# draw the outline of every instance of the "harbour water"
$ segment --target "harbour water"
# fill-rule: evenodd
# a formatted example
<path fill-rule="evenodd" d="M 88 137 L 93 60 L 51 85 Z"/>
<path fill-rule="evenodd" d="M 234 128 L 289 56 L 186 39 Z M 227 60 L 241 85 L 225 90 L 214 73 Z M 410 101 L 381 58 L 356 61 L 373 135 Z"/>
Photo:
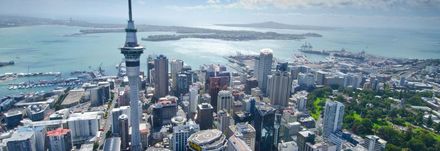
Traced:
<path fill-rule="evenodd" d="M 211 63 L 226 63 L 222 56 L 235 54 L 237 51 L 246 54 L 257 54 L 261 48 L 273 48 L 275 57 L 282 59 L 290 59 L 294 53 L 301 53 L 296 50 L 306 41 L 311 43 L 315 49 L 338 50 L 343 48 L 350 51 L 364 51 L 370 54 L 388 57 L 428 59 L 427 58 L 440 59 L 440 30 L 416 29 L 394 29 L 340 28 L 335 30 L 313 31 L 286 30 L 252 29 L 262 31 L 273 31 L 287 33 L 296 33 L 315 32 L 324 36 L 320 38 L 309 38 L 301 41 L 289 40 L 230 41 L 207 39 L 184 39 L 176 41 L 167 41 L 155 42 L 139 41 L 146 49 L 141 59 L 141 70 L 146 68 L 145 62 L 148 55 L 164 54 L 170 59 L 181 59 L 194 68 L 198 68 L 199 65 Z M 116 75 L 115 65 L 119 63 L 123 57 L 118 48 L 124 44 L 125 33 L 115 33 L 93 34 L 77 36 L 64 36 L 77 33 L 82 27 L 58 26 L 46 25 L 48 26 L 36 26 L 9 28 L 0 28 L 0 61 L 15 60 L 15 65 L 0 67 L 0 74 L 8 72 L 62 72 L 64 76 L 68 76 L 71 71 L 97 69 L 102 63 L 102 68 L 109 74 Z M 17 92 L 7 90 L 7 83 L 16 83 L 20 81 L 14 81 L 0 82 L 0 97 Z M 168 33 L 138 33 L 138 39 L 152 34 L 170 34 Z M 207 28 L 238 29 L 248 29 L 246 28 L 237 28 L 213 26 Z M 309 56 L 313 59 L 321 59 L 316 56 Z"/>

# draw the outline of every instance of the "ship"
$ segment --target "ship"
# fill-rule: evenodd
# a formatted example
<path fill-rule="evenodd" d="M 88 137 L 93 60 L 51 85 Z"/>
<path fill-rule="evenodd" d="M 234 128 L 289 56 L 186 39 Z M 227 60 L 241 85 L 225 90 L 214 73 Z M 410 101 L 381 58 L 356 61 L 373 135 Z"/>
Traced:
<path fill-rule="evenodd" d="M 300 47 L 301 48 L 297 50 L 304 53 L 312 54 L 323 55 L 330 55 L 330 53 L 326 51 L 322 50 L 322 51 L 313 50 L 313 47 L 310 43 L 306 42 Z"/>
<path fill-rule="evenodd" d="M 4 66 L 13 65 L 16 63 L 13 61 L 9 61 L 7 62 L 0 62 L 0 67 Z"/>

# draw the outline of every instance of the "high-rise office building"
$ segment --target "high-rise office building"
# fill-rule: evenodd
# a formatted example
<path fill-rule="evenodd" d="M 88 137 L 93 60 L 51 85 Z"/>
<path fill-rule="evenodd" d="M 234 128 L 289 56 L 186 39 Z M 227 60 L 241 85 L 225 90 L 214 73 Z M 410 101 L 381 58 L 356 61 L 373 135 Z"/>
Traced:
<path fill-rule="evenodd" d="M 316 135 L 311 131 L 300 131 L 297 136 L 297 138 L 296 142 L 298 146 L 298 151 L 306 151 L 308 145 L 306 144 L 313 144 L 315 143 L 315 139 Z"/>
<path fill-rule="evenodd" d="M 230 137 L 229 138 L 228 140 L 227 151 L 253 151 L 249 145 L 245 143 L 242 139 L 239 138 L 234 135 Z"/>
<path fill-rule="evenodd" d="M 210 129 L 206 130 L 202 130 L 191 135 L 188 139 L 188 141 L 187 146 L 189 150 L 194 151 L 225 151 L 227 146 L 227 139 L 225 135 L 220 131 L 216 129 Z"/>
<path fill-rule="evenodd" d="M 190 106 L 189 104 L 190 108 L 190 113 L 188 114 L 192 114 L 197 112 L 197 107 L 199 103 L 199 95 L 200 97 L 198 90 L 199 92 L 199 87 L 197 86 L 191 86 L 189 90 L 189 98 Z"/>
<path fill-rule="evenodd" d="M 191 77 L 187 74 L 184 73 L 186 72 L 181 72 L 177 74 L 176 82 L 176 86 L 174 91 L 175 95 L 179 97 L 187 93 L 188 93 L 189 87 L 191 83 Z"/>
<path fill-rule="evenodd" d="M 255 72 L 257 76 L 258 83 L 260 90 L 262 90 L 263 93 L 266 93 L 267 88 L 267 76 L 271 74 L 272 65 L 273 57 L 273 51 L 270 49 L 262 49 L 260 52 L 260 54 L 258 62 L 258 67 Z"/>
<path fill-rule="evenodd" d="M 72 150 L 72 143 L 70 131 L 69 129 L 64 129 L 60 128 L 55 130 L 49 131 L 47 133 L 49 150 L 52 151 L 68 151 Z"/>
<path fill-rule="evenodd" d="M 222 134 L 225 134 L 226 135 L 228 131 L 228 128 L 230 124 L 232 119 L 231 120 L 231 116 L 228 113 L 223 110 L 219 110 L 217 114 L 218 120 L 218 124 L 217 129 L 218 129 L 224 133 Z"/>
<path fill-rule="evenodd" d="M 271 151 L 276 147 L 274 146 L 273 146 L 275 139 L 273 138 L 277 135 L 275 135 L 275 112 L 276 110 L 272 107 L 268 105 L 258 105 L 256 109 L 254 117 L 254 121 L 253 125 L 256 131 L 256 139 L 255 150 L 258 151 Z"/>
<path fill-rule="evenodd" d="M 147 60 L 147 83 L 150 84 L 151 84 L 152 80 L 151 75 L 152 77 L 152 72 L 151 72 L 154 68 L 154 64 L 153 57 L 150 55 L 148 55 Z"/>
<path fill-rule="evenodd" d="M 256 131 L 253 126 L 245 122 L 241 122 L 243 123 L 238 123 L 235 125 L 233 125 L 229 126 L 229 131 L 227 136 L 230 137 L 230 136 L 234 136 L 243 140 L 251 149 L 251 150 L 255 150 L 255 145 Z"/>
<path fill-rule="evenodd" d="M 298 85 L 299 83 L 300 87 L 305 88 L 310 88 L 315 86 L 315 76 L 313 74 L 309 73 L 299 73 L 298 76 Z"/>
<path fill-rule="evenodd" d="M 129 120 L 127 115 L 123 114 L 121 115 L 120 115 L 118 119 L 120 121 L 118 122 L 119 128 L 119 133 L 118 131 L 121 141 L 121 147 L 120 145 L 121 150 L 128 150 L 129 144 L 128 145 L 129 139 L 129 126 L 128 122 Z"/>
<path fill-rule="evenodd" d="M 120 151 L 121 149 L 121 144 L 122 142 L 120 137 L 113 137 L 105 139 L 103 147 L 103 151 Z"/>
<path fill-rule="evenodd" d="M 212 106 L 210 104 L 206 103 L 201 103 L 203 104 L 199 104 L 198 107 L 197 120 L 200 126 L 200 130 L 204 130 L 211 129 L 213 124 L 213 114 L 214 110 Z"/>
<path fill-rule="evenodd" d="M 221 90 L 223 91 L 219 91 L 217 101 L 217 111 L 223 110 L 227 112 L 227 113 L 231 113 L 232 106 L 233 100 L 233 96 L 231 91 L 227 90 Z"/>
<path fill-rule="evenodd" d="M 36 151 L 36 141 L 34 132 L 28 131 L 24 131 L 26 132 L 17 132 L 13 133 L 11 137 L 3 141 L 6 142 L 7 148 L 8 151 Z"/>
<path fill-rule="evenodd" d="M 131 123 L 132 128 L 131 143 L 131 151 L 140 151 L 142 146 L 140 139 L 139 126 L 140 114 L 138 106 L 139 102 L 139 77 L 140 73 L 139 69 L 140 61 L 140 55 L 144 52 L 144 47 L 138 44 L 136 34 L 137 30 L 135 27 L 134 22 L 132 18 L 132 11 L 131 0 L 128 0 L 129 12 L 129 18 L 127 26 L 125 30 L 126 32 L 126 41 L 124 45 L 121 49 L 121 53 L 124 54 L 127 73 L 128 78 L 130 87 L 130 95 Z"/>
<path fill-rule="evenodd" d="M 71 132 L 72 140 L 73 145 L 81 144 L 84 142 L 97 135 L 99 128 L 100 123 L 103 116 L 103 112 L 85 112 L 83 113 L 74 113 L 69 115 L 71 116 L 67 119 L 67 123 L 69 128 Z"/>
<path fill-rule="evenodd" d="M 154 72 L 154 78 L 155 84 L 154 82 L 155 92 L 155 97 L 158 98 L 164 97 L 168 95 L 169 93 L 169 87 L 168 68 L 168 61 L 167 57 L 163 55 L 159 55 L 154 61 L 155 65 Z"/>
<path fill-rule="evenodd" d="M 171 142 L 173 151 L 186 151 L 187 140 L 189 137 L 191 135 L 200 130 L 199 125 L 193 122 L 194 121 L 189 121 L 184 125 L 180 125 L 173 127 L 173 132 Z"/>
<path fill-rule="evenodd" d="M 342 129 L 342 125 L 344 114 L 344 105 L 341 103 L 337 101 L 333 101 L 330 100 L 326 101 L 324 113 L 323 126 L 323 136 L 325 137 L 329 137 L 331 133 L 333 133 Z"/>
<path fill-rule="evenodd" d="M 367 149 L 369 150 L 367 151 L 384 151 L 386 146 L 386 144 L 387 142 L 379 137 L 375 135 L 367 135 L 366 138 L 365 143 L 361 144 L 361 145 Z"/>
<path fill-rule="evenodd" d="M 330 74 L 328 73 L 320 70 L 316 72 L 316 80 L 315 80 L 317 85 L 323 85 L 326 83 L 325 79 L 326 81 L 326 76 L 327 76 Z"/>
<path fill-rule="evenodd" d="M 283 108 L 288 106 L 288 101 L 290 96 L 292 85 L 292 81 L 291 77 L 289 73 L 284 71 L 277 71 L 273 74 L 268 76 L 267 91 L 267 93 L 271 101 L 271 104 L 275 106 Z"/>
<path fill-rule="evenodd" d="M 182 60 L 171 60 L 170 63 L 170 68 L 172 83 L 171 82 L 171 87 L 174 93 L 177 89 L 177 81 L 178 81 L 177 79 L 178 73 L 182 71 L 184 63 Z M 177 97 L 177 94 L 173 94 L 176 95 Z"/>
<path fill-rule="evenodd" d="M 246 79 L 245 88 L 244 93 L 250 95 L 251 93 L 251 89 L 254 88 L 258 87 L 258 80 L 255 78 L 248 78 L 250 79 Z"/>
<path fill-rule="evenodd" d="M 158 102 L 152 105 L 152 114 L 151 119 L 152 117 L 151 124 L 154 132 L 155 132 L 159 131 L 163 125 L 171 124 L 171 119 L 176 116 L 178 108 L 177 105 L 177 99 L 176 97 L 168 96 L 168 97 L 161 98 Z"/>
<path fill-rule="evenodd" d="M 299 97 L 296 101 L 296 106 L 298 111 L 303 112 L 307 111 L 306 107 L 307 103 L 307 98 L 306 96 L 303 96 Z"/>
<path fill-rule="evenodd" d="M 220 72 L 214 77 L 210 77 L 209 80 L 209 87 L 208 91 L 211 98 L 210 104 L 213 106 L 215 111 L 217 111 L 217 103 L 218 95 L 219 91 L 224 90 L 225 90 L 229 87 L 230 81 L 230 73 L 228 72 Z"/>
<path fill-rule="evenodd" d="M 16 132 L 33 132 L 35 137 L 36 142 L 35 140 L 36 149 L 37 151 L 42 150 L 46 150 L 46 146 L 47 147 L 45 140 L 46 141 L 47 130 L 46 126 L 39 125 L 31 126 L 27 125 L 29 126 L 21 126 L 16 129 Z"/>
<path fill-rule="evenodd" d="M 129 120 L 130 111 L 130 107 L 128 106 L 122 106 L 118 108 L 113 108 L 111 112 L 111 116 L 112 122 L 111 128 L 113 136 L 120 136 L 120 130 L 119 119 L 120 115 L 125 114 L 128 118 Z"/>

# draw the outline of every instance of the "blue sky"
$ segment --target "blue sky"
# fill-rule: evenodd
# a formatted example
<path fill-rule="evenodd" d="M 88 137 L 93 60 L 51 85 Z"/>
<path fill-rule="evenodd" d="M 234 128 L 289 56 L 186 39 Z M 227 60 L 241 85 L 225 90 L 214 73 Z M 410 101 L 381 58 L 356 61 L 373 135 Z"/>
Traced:
<path fill-rule="evenodd" d="M 310 25 L 337 26 L 372 27 L 427 28 L 439 28 L 440 24 L 440 0 L 133 0 L 135 20 L 139 23 L 170 25 L 205 25 L 219 23 L 244 23 L 268 21 L 275 21 L 284 23 Z M 125 20 L 126 16 L 126 0 L 0 0 L 0 14 L 29 16 L 53 18 L 70 18 L 100 22 L 119 22 Z"/>

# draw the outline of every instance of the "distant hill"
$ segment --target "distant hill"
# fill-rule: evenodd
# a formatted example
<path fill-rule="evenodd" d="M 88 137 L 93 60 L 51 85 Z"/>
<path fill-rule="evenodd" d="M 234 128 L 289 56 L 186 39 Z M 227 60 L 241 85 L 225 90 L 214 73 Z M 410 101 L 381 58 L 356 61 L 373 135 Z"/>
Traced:
<path fill-rule="evenodd" d="M 303 30 L 331 30 L 336 28 L 334 27 L 319 26 L 307 25 L 294 25 L 286 24 L 270 21 L 266 22 L 257 23 L 243 24 L 215 24 L 220 26 L 237 27 L 242 27 L 261 28 L 280 29 L 284 29 Z"/>

